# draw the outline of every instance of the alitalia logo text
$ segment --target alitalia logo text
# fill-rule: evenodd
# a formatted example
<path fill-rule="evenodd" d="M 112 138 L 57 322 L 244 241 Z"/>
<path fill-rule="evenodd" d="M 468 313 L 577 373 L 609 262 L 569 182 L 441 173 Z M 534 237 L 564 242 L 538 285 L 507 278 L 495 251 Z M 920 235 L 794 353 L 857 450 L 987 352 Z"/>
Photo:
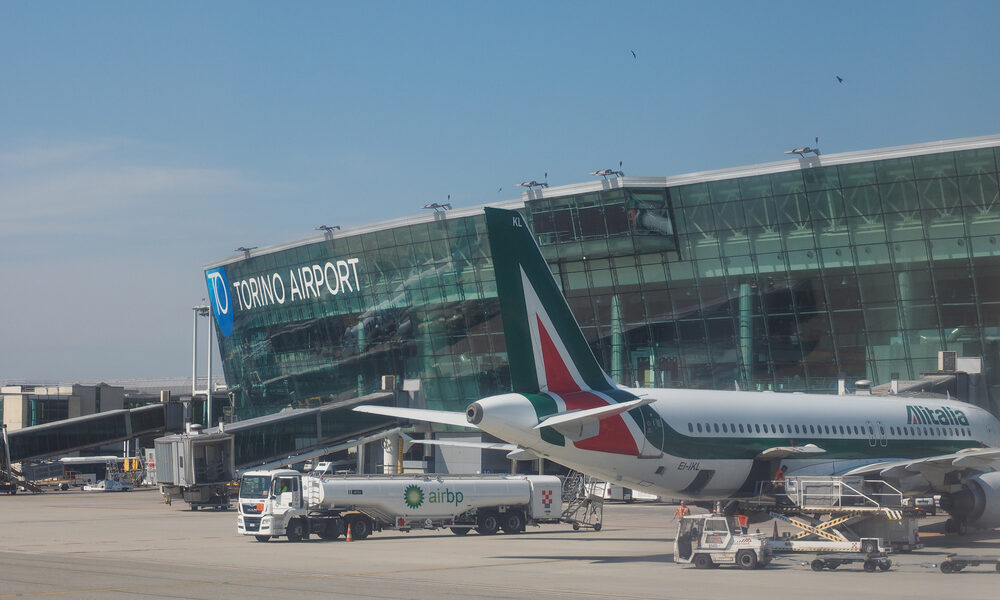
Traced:
<path fill-rule="evenodd" d="M 970 426 L 969 420 L 963 411 L 946 407 L 934 409 L 920 406 L 907 405 L 907 423 L 912 424 L 935 425 L 947 425 Z"/>

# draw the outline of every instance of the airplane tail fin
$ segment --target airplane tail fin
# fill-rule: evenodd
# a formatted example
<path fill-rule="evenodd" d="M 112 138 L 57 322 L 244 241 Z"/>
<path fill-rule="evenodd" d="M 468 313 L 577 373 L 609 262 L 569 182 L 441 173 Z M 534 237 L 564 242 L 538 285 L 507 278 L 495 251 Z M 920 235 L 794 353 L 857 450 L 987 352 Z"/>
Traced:
<path fill-rule="evenodd" d="M 601 391 L 615 390 L 617 386 L 599 365 L 585 337 L 523 217 L 516 211 L 485 207 L 487 228 L 497 285 L 513 388 L 513 392 L 524 393 L 550 392 L 563 393 L 586 390 Z"/>

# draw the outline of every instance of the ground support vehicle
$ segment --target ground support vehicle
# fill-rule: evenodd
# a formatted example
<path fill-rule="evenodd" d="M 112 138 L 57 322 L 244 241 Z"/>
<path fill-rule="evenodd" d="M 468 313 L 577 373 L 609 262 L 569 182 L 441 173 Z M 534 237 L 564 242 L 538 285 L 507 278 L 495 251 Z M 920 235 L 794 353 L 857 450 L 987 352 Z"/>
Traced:
<path fill-rule="evenodd" d="M 769 564 L 773 556 L 771 542 L 765 534 L 746 532 L 745 520 L 741 523 L 739 517 L 727 517 L 722 514 L 714 513 L 681 517 L 674 545 L 674 562 L 693 565 L 697 568 L 708 568 L 717 567 L 723 564 L 732 564 L 744 569 L 761 568 Z"/>
<path fill-rule="evenodd" d="M 817 572 L 825 569 L 834 570 L 843 565 L 861 562 L 865 572 L 887 571 L 891 568 L 892 562 L 884 553 L 844 552 L 819 553 L 810 564 L 812 570 Z"/>
<path fill-rule="evenodd" d="M 192 510 L 208 507 L 224 510 L 230 508 L 230 496 L 235 478 L 234 451 L 233 436 L 223 433 L 199 433 L 195 431 L 190 434 L 176 434 L 158 438 L 154 441 L 156 477 L 165 501 L 169 503 L 174 499 L 182 499 L 188 503 Z"/>
<path fill-rule="evenodd" d="M 290 541 L 300 541 L 314 534 L 324 539 L 334 539 L 350 531 L 353 540 L 363 540 L 375 531 L 449 528 L 458 536 L 474 530 L 483 535 L 497 534 L 500 530 L 510 534 L 520 533 L 526 526 L 562 521 L 561 481 L 558 477 L 510 475 L 493 476 L 417 475 L 349 475 L 316 477 L 285 469 L 269 471 L 249 471 L 243 474 L 240 483 L 237 528 L 240 535 L 250 535 L 263 542 L 276 537 L 285 537 Z"/>
<path fill-rule="evenodd" d="M 833 477 L 791 476 L 782 481 L 763 482 L 757 498 L 742 503 L 747 510 L 769 513 L 774 518 L 794 527 L 796 530 L 775 541 L 773 548 L 776 553 L 789 552 L 861 552 L 908 551 L 921 547 L 916 519 L 909 509 L 903 509 L 903 495 L 895 488 L 882 480 L 866 480 L 860 477 Z M 776 529 L 773 537 L 778 538 Z"/>
<path fill-rule="evenodd" d="M 994 564 L 996 572 L 1000 573 L 1000 558 L 984 556 L 979 556 L 950 554 L 944 560 L 939 563 L 939 570 L 943 573 L 947 574 L 959 572 L 969 566 L 976 566 Z"/>

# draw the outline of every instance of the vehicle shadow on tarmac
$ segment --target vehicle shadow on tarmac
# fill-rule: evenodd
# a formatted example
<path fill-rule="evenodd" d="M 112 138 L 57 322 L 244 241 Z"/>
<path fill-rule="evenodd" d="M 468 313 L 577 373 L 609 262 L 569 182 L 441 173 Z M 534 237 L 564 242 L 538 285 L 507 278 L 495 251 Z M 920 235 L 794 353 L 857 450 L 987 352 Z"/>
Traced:
<path fill-rule="evenodd" d="M 628 556 L 616 556 L 612 557 L 606 556 L 571 555 L 514 555 L 492 556 L 491 559 L 564 561 L 582 561 L 597 564 L 612 564 L 645 563 L 650 562 L 654 563 L 673 562 L 673 554 L 654 554 L 652 555 Z"/>

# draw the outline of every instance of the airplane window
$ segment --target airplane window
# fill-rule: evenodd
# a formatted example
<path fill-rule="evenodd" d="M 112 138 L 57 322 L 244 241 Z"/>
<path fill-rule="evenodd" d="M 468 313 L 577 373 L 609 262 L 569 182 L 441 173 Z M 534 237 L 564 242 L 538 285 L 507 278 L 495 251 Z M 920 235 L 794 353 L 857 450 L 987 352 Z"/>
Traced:
<path fill-rule="evenodd" d="M 859 427 L 856 425 L 853 426 L 855 436 L 856 435 L 860 435 Z"/>
<path fill-rule="evenodd" d="M 809 430 L 811 434 L 813 434 L 815 433 L 815 429 L 813 425 L 809 425 Z"/>
<path fill-rule="evenodd" d="M 759 424 L 755 424 L 755 428 L 757 433 L 759 433 L 761 432 Z"/>
<path fill-rule="evenodd" d="M 730 424 L 730 430 L 732 433 L 736 433 L 736 425 L 731 423 Z"/>
<path fill-rule="evenodd" d="M 869 435 L 874 436 L 875 434 L 872 426 L 870 424 L 868 427 Z"/>
<path fill-rule="evenodd" d="M 930 436 L 931 435 L 929 429 L 926 427 L 924 427 L 923 430 L 924 435 Z"/>
<path fill-rule="evenodd" d="M 784 433 L 784 426 L 783 424 L 779 424 L 779 429 L 781 433 Z"/>
<path fill-rule="evenodd" d="M 718 423 L 714 424 L 714 430 L 717 434 L 720 431 Z"/>
<path fill-rule="evenodd" d="M 845 433 L 845 429 L 843 425 L 841 425 L 839 426 L 840 432 L 843 436 Z"/>
<path fill-rule="evenodd" d="M 740 433 L 744 433 L 744 428 L 743 424 L 739 424 L 739 431 Z"/>
<path fill-rule="evenodd" d="M 706 433 L 712 432 L 711 431 L 711 425 L 708 423 L 705 424 L 705 429 Z"/>
<path fill-rule="evenodd" d="M 794 431 L 796 434 L 800 433 L 798 424 L 794 425 Z"/>
<path fill-rule="evenodd" d="M 700 434 L 702 431 L 702 425 L 701 423 L 697 423 L 697 430 Z"/>
<path fill-rule="evenodd" d="M 727 426 L 724 422 L 722 425 L 722 430 L 724 433 L 728 433 Z"/>
<path fill-rule="evenodd" d="M 895 432 L 895 430 L 893 426 L 890 426 L 890 435 L 896 435 Z"/>
<path fill-rule="evenodd" d="M 829 435 L 831 433 L 829 425 L 824 425 L 825 433 Z"/>
<path fill-rule="evenodd" d="M 880 425 L 880 435 L 884 437 L 885 435 L 885 431 L 884 426 Z"/>
<path fill-rule="evenodd" d="M 693 432 L 694 430 L 693 424 L 689 422 L 688 425 L 689 432 Z"/>
<path fill-rule="evenodd" d="M 777 430 L 775 424 L 771 424 L 771 432 L 773 433 L 777 433 Z"/>

